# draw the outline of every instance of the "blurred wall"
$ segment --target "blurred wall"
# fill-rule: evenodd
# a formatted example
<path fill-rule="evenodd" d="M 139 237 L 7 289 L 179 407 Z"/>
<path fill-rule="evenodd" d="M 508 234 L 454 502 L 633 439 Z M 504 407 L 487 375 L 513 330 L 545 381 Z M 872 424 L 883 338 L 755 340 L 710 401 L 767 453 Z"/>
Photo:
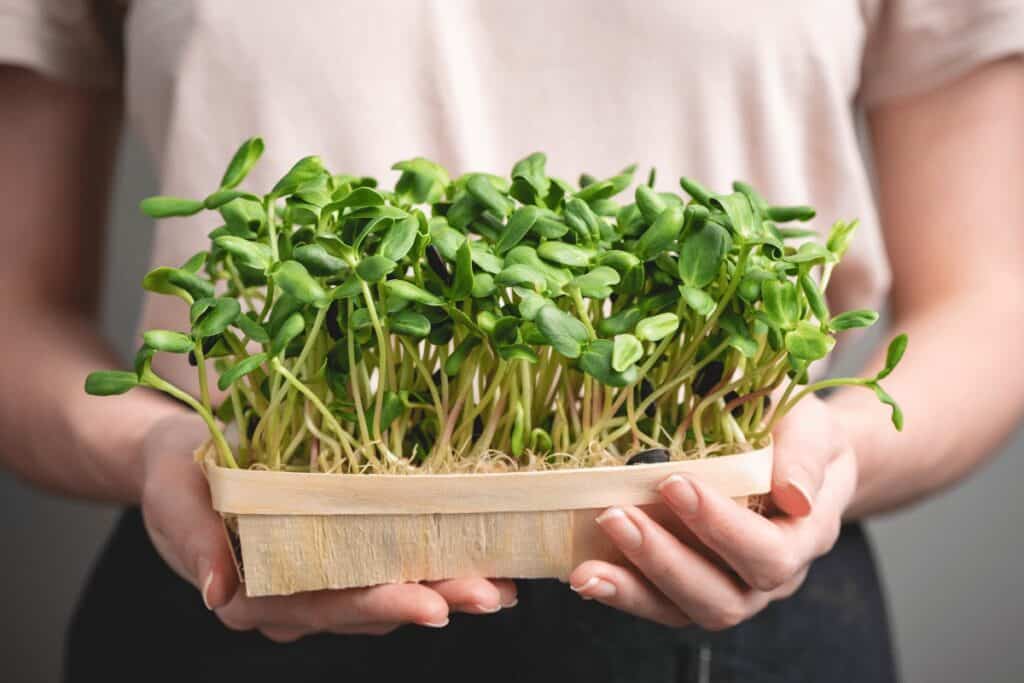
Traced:
<path fill-rule="evenodd" d="M 998 456 L 995 461 L 957 489 L 934 500 L 871 524 L 889 595 L 905 680 L 909 682 L 983 681 L 987 683 L 1016 683 L 1024 669 L 1024 643 L 1019 630 L 1024 620 L 1024 593 L 1019 588 L 1020 567 L 1024 564 L 1024 498 L 1017 489 L 1024 480 L 1024 430 Z M 32 490 L 0 472 L 0 515 L 7 520 L 0 535 L 7 559 L 0 566 L 0 681 L 31 683 L 58 680 L 64 629 L 81 585 L 117 511 L 108 508 L 60 500 Z M 112 207 L 105 283 L 104 332 L 127 358 L 134 346 L 133 333 L 139 305 L 139 282 L 148 265 L 150 225 L 136 213 L 137 200 L 156 191 L 153 176 L 138 142 L 129 137 L 123 145 Z"/>

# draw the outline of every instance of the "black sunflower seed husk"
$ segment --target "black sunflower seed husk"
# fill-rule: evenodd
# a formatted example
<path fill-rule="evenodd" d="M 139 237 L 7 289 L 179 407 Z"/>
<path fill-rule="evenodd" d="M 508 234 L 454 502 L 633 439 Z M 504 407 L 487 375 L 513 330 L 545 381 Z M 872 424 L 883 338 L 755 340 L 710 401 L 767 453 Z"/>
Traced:
<path fill-rule="evenodd" d="M 721 381 L 724 370 L 724 364 L 720 361 L 715 360 L 710 362 L 698 371 L 693 383 L 693 390 L 696 395 L 702 397 L 707 395 Z"/>
<path fill-rule="evenodd" d="M 655 448 L 638 452 L 632 456 L 627 460 L 626 465 L 653 464 L 668 462 L 670 458 L 668 450 L 663 448 Z"/>
<path fill-rule="evenodd" d="M 452 276 L 443 258 L 435 246 L 432 245 L 427 247 L 426 254 L 429 266 L 438 277 L 449 287 L 452 283 Z"/>

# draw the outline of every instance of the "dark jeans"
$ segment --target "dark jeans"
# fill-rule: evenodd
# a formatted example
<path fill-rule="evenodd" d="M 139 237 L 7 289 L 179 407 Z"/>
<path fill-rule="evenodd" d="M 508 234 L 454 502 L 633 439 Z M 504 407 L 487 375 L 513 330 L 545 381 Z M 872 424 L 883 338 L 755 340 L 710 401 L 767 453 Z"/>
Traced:
<path fill-rule="evenodd" d="M 171 572 L 151 547 L 137 509 L 123 515 L 84 592 L 69 633 L 64 675 L 69 682 L 158 680 L 262 683 L 430 681 L 626 682 L 729 681 L 758 682 L 811 681 L 818 683 L 848 681 L 885 683 L 896 679 L 884 603 L 867 540 L 859 526 L 846 526 L 834 551 L 814 564 L 802 589 L 787 601 L 774 604 L 752 620 L 728 631 L 712 634 L 695 628 L 673 629 L 646 622 L 580 598 L 557 581 L 520 581 L 518 606 L 489 616 L 453 615 L 450 626 L 440 630 L 406 626 L 387 636 L 311 636 L 289 645 L 276 645 L 254 632 L 240 633 L 227 630 L 203 605 L 198 592 Z"/>

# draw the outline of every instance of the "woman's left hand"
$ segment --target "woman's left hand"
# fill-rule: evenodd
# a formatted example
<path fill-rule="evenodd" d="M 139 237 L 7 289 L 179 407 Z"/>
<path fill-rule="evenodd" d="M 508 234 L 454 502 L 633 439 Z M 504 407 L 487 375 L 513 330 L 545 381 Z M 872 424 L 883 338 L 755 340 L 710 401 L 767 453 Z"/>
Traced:
<path fill-rule="evenodd" d="M 726 629 L 750 618 L 772 602 L 792 595 L 802 584 L 811 562 L 829 551 L 838 539 L 842 517 L 853 495 L 857 478 L 856 459 L 831 406 L 810 396 L 781 421 L 774 433 L 774 466 L 771 499 L 781 513 L 767 518 L 738 504 L 693 478 L 673 474 L 658 487 L 664 501 L 698 543 L 685 543 L 637 507 L 609 508 L 596 519 L 599 525 L 633 565 L 630 569 L 600 561 L 587 561 L 578 566 L 570 576 L 570 586 L 581 595 L 644 618 L 677 627 L 693 623 L 710 630 Z"/>

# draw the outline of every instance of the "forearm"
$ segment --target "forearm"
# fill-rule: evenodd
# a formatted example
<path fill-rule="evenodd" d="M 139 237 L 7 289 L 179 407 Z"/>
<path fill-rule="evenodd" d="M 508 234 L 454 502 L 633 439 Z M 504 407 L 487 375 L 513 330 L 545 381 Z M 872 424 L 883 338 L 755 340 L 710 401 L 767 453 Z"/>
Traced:
<path fill-rule="evenodd" d="M 1024 366 L 1004 351 L 1021 348 L 1024 338 L 1024 308 L 1017 294 L 996 298 L 989 293 L 1005 291 L 991 282 L 986 286 L 894 321 L 892 328 L 909 333 L 910 345 L 901 365 L 885 382 L 886 389 L 899 401 L 905 412 L 905 431 L 897 432 L 890 427 L 886 407 L 879 404 L 872 393 L 856 387 L 844 388 L 830 400 L 850 434 L 859 464 L 859 484 L 848 516 L 861 517 L 895 508 L 931 494 L 963 478 L 993 452 L 1014 427 L 1024 407 Z M 869 363 L 869 373 L 883 365 L 884 350 Z"/>
<path fill-rule="evenodd" d="M 5 435 L 0 461 L 20 477 L 43 488 L 66 495 L 99 500 L 130 503 L 138 500 L 142 476 L 141 445 L 149 428 L 160 419 L 185 411 L 182 407 L 158 394 L 140 391 L 121 396 L 98 399 L 84 394 L 84 377 L 94 369 L 120 365 L 97 332 L 94 324 L 83 316 L 42 308 L 33 312 L 4 310 L 8 333 L 0 363 L 0 375 L 6 379 L 0 397 L 0 430 Z"/>

